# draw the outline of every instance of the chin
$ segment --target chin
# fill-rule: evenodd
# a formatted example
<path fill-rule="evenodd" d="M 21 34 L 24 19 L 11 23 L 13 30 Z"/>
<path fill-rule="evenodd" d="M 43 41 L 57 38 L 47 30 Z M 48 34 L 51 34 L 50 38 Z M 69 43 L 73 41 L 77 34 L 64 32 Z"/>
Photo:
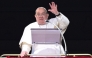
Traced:
<path fill-rule="evenodd" d="M 45 21 L 40 21 L 39 24 L 41 25 L 45 24 Z"/>

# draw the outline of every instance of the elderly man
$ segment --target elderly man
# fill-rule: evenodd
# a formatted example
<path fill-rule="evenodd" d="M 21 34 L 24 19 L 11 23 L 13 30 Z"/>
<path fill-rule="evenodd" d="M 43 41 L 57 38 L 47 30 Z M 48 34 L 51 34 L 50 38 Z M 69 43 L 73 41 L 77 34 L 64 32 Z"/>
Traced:
<path fill-rule="evenodd" d="M 22 57 L 30 52 L 31 49 L 32 51 L 31 55 L 32 54 L 41 55 L 41 54 L 45 55 L 48 54 L 46 55 L 54 54 L 65 54 L 64 50 L 62 46 L 62 45 L 57 46 L 55 45 L 47 45 L 43 44 L 45 45 L 40 45 L 40 44 L 33 47 L 32 44 L 31 30 L 29 29 L 34 28 L 57 28 L 52 24 L 50 23 L 53 23 L 58 26 L 58 27 L 62 29 L 62 34 L 64 34 L 70 22 L 69 21 L 67 17 L 62 14 L 62 13 L 58 11 L 57 6 L 54 2 L 52 2 L 48 5 L 50 5 L 51 9 L 47 10 L 49 11 L 54 14 L 55 14 L 56 17 L 54 18 L 49 19 L 50 22 L 46 22 L 48 19 L 49 14 L 48 14 L 46 9 L 43 7 L 38 7 L 36 10 L 35 14 L 36 22 L 34 22 L 25 27 L 22 37 L 19 43 L 20 47 L 21 47 L 21 51 L 20 56 Z M 31 48 L 32 46 L 32 50 Z M 61 51 L 61 53 L 59 52 Z M 61 47 L 61 50 L 60 49 Z"/>

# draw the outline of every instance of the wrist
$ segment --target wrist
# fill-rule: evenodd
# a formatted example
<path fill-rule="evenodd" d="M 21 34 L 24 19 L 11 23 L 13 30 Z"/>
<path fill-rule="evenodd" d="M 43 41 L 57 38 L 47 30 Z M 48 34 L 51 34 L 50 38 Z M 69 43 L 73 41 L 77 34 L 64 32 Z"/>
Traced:
<path fill-rule="evenodd" d="M 55 14 L 56 16 L 59 15 L 59 14 L 58 10 Z"/>
<path fill-rule="evenodd" d="M 60 16 L 61 15 L 59 11 L 57 15 L 54 16 Z"/>
<path fill-rule="evenodd" d="M 22 45 L 22 51 L 24 51 L 28 53 L 29 53 L 30 49 L 31 48 L 27 45 Z"/>

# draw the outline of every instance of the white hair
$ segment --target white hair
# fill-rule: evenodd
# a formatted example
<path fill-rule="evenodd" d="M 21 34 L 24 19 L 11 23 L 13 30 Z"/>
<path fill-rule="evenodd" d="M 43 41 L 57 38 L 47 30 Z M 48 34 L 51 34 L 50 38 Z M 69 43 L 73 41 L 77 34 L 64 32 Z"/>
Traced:
<path fill-rule="evenodd" d="M 45 10 L 47 14 L 47 11 L 45 7 L 38 7 L 36 10 L 40 8 Z"/>

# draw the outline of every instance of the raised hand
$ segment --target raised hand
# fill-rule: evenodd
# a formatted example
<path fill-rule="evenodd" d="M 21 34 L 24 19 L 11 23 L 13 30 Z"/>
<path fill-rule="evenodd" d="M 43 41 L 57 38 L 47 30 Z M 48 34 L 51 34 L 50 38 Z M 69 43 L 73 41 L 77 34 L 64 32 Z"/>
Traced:
<path fill-rule="evenodd" d="M 56 15 L 60 14 L 59 13 L 57 8 L 57 4 L 56 6 L 55 2 L 53 2 L 49 3 L 49 4 L 51 8 L 52 9 L 47 10 L 49 11 Z"/>

